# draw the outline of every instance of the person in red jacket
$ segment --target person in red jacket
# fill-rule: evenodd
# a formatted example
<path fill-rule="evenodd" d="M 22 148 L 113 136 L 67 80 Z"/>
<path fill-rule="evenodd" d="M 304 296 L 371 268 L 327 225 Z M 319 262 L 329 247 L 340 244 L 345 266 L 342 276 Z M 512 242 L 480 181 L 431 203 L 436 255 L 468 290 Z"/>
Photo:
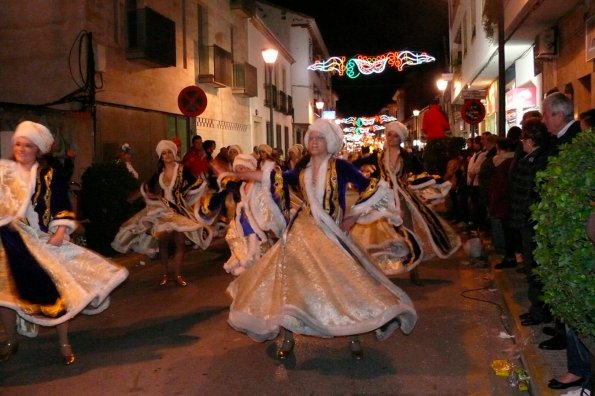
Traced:
<path fill-rule="evenodd" d="M 182 162 L 185 167 L 189 168 L 194 177 L 199 177 L 204 174 L 208 172 L 209 169 L 207 156 L 203 148 L 203 144 L 202 139 L 200 135 L 194 135 L 192 139 L 192 147 L 186 154 L 183 158 Z"/>
<path fill-rule="evenodd" d="M 446 117 L 440 108 L 438 99 L 434 99 L 425 113 L 422 122 L 422 131 L 425 135 L 428 142 L 433 139 L 443 138 L 447 136 L 446 132 L 450 130 L 450 126 Z"/>

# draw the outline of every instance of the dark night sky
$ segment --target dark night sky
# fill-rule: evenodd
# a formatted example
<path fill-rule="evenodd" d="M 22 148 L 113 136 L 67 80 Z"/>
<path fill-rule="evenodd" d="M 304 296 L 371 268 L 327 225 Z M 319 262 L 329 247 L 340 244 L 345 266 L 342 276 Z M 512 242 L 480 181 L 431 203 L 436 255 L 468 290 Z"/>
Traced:
<path fill-rule="evenodd" d="M 331 56 L 336 55 L 344 55 L 350 57 L 357 54 L 376 55 L 395 50 L 425 51 L 436 58 L 436 62 L 429 64 L 405 68 L 402 72 L 387 68 L 383 73 L 355 78 L 333 76 L 333 87 L 339 96 L 337 111 L 344 116 L 377 114 L 382 107 L 391 101 L 391 97 L 398 88 L 404 88 L 406 92 L 406 112 L 410 113 L 412 109 L 425 107 L 438 93 L 435 82 L 442 72 L 446 72 L 445 50 L 448 40 L 448 15 L 447 2 L 443 0 L 365 0 L 319 1 L 307 0 L 267 0 L 267 1 L 314 17 Z"/>

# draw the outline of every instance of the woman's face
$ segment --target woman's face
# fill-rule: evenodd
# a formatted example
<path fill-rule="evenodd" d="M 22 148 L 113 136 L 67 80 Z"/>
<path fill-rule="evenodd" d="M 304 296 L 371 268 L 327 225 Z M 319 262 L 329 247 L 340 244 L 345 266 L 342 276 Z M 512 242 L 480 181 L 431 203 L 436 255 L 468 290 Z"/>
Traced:
<path fill-rule="evenodd" d="M 270 159 L 271 157 L 266 150 L 262 149 L 259 149 L 259 158 L 262 162 L 263 161 Z"/>
<path fill-rule="evenodd" d="M 14 142 L 13 147 L 13 154 L 15 158 L 16 162 L 25 165 L 31 165 L 36 162 L 39 152 L 39 148 L 30 140 L 24 137 L 17 137 Z"/>
<path fill-rule="evenodd" d="M 166 150 L 163 150 L 161 157 L 163 161 L 165 164 L 175 162 L 175 157 L 174 153 L 170 150 L 168 149 L 164 149 Z"/>
<path fill-rule="evenodd" d="M 521 139 L 523 151 L 526 153 L 531 153 L 534 149 L 535 148 L 533 140 L 529 137 L 522 137 Z"/>
<path fill-rule="evenodd" d="M 390 147 L 397 147 L 400 145 L 401 141 L 400 136 L 395 132 L 390 131 L 386 135 L 386 144 Z"/>
<path fill-rule="evenodd" d="M 129 152 L 124 152 L 122 155 L 122 160 L 125 162 L 131 162 L 132 158 L 132 154 Z"/>
<path fill-rule="evenodd" d="M 233 161 L 238 154 L 239 154 L 237 150 L 233 149 L 232 149 L 228 151 L 228 157 L 231 163 L 233 163 Z"/>
<path fill-rule="evenodd" d="M 323 134 L 318 131 L 313 130 L 309 132 L 308 145 L 308 149 L 309 153 L 313 156 L 326 154 L 328 153 L 327 148 L 327 143 L 325 138 Z"/>

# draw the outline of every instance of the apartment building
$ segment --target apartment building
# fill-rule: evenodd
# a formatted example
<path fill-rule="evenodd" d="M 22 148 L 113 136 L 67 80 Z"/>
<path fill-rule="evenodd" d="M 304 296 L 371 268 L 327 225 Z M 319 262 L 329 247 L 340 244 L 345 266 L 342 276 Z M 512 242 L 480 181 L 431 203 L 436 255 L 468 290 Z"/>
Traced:
<path fill-rule="evenodd" d="M 523 113 L 532 109 L 539 109 L 544 95 L 551 90 L 559 90 L 573 97 L 577 112 L 593 107 L 591 76 L 593 69 L 592 62 L 586 55 L 586 44 L 589 19 L 593 12 L 590 2 L 571 0 L 567 1 L 547 0 L 502 0 L 504 9 L 505 64 L 506 124 L 504 130 L 519 123 Z M 479 127 L 478 132 L 487 131 L 497 132 L 498 96 L 498 68 L 497 25 L 491 25 L 496 29 L 491 36 L 487 34 L 484 25 L 486 18 L 497 23 L 497 6 L 500 0 L 449 0 L 450 48 L 453 77 L 450 94 L 454 117 L 453 130 L 465 133 L 470 132 L 470 126 L 464 123 L 458 110 L 467 96 L 480 95 L 486 108 L 486 117 Z"/>

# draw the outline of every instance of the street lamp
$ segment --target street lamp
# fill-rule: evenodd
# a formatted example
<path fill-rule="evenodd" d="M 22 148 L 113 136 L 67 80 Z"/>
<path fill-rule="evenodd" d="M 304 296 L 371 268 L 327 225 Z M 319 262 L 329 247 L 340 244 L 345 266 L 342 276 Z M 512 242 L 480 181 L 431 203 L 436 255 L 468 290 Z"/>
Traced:
<path fill-rule="evenodd" d="M 274 93 L 272 81 L 272 74 L 273 68 L 277 58 L 278 53 L 278 49 L 266 49 L 262 51 L 262 56 L 265 63 L 265 68 L 267 72 L 267 77 L 269 85 L 270 93 L 270 101 L 269 105 L 270 109 L 270 121 L 269 119 L 270 127 L 270 143 L 274 142 L 274 135 L 273 112 L 273 105 L 274 101 L 273 99 Z"/>
<path fill-rule="evenodd" d="M 315 104 L 315 105 L 319 112 L 320 117 L 322 117 L 322 111 L 324 107 L 324 102 L 322 101 L 317 101 Z"/>
<path fill-rule="evenodd" d="M 419 123 L 418 118 L 420 114 L 420 110 L 414 109 L 412 112 L 414 117 L 415 117 L 414 121 L 415 125 L 415 133 L 416 139 L 418 142 L 418 146 L 420 142 L 419 129 Z M 415 147 L 415 142 L 413 144 Z"/>
<path fill-rule="evenodd" d="M 436 81 L 436 85 L 438 89 L 441 93 L 440 100 L 440 105 L 443 111 L 447 114 L 449 113 L 447 103 L 448 103 L 446 99 L 447 98 L 450 98 L 450 95 L 446 93 L 447 87 L 448 89 L 449 82 L 453 80 L 453 73 L 442 73 L 441 78 Z"/>

